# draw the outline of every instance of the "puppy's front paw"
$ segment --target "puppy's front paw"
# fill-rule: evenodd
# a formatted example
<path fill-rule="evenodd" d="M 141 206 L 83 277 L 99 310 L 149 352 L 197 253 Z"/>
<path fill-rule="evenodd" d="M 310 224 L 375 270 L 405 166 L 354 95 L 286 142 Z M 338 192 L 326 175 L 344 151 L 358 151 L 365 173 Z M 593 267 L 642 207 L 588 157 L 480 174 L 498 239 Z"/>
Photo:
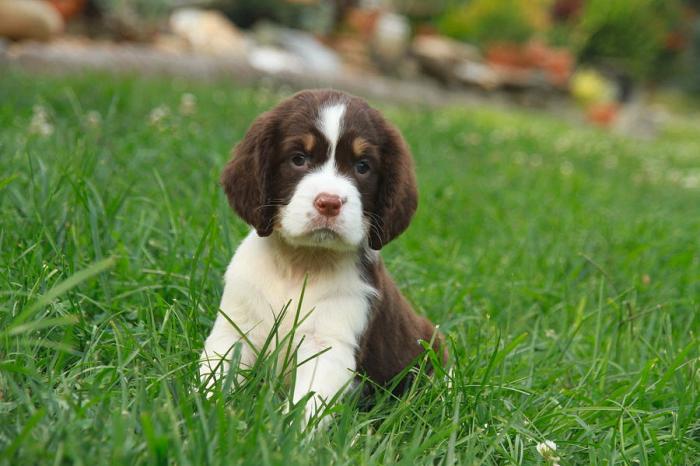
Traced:
<path fill-rule="evenodd" d="M 323 399 L 317 395 L 313 395 L 306 403 L 304 409 L 304 417 L 302 425 L 303 430 L 311 426 L 310 432 L 312 435 L 321 430 L 326 429 L 329 425 L 332 418 L 331 414 L 326 412 L 327 405 Z"/>
<path fill-rule="evenodd" d="M 214 391 L 213 390 L 216 383 L 216 379 L 214 374 L 200 374 L 199 380 L 199 384 L 196 388 L 197 391 L 203 394 L 205 398 L 210 399 L 213 395 Z"/>
<path fill-rule="evenodd" d="M 200 364 L 199 375 L 200 386 L 198 388 L 205 396 L 208 399 L 212 397 L 218 381 L 221 380 L 228 370 L 228 364 L 223 360 L 203 359 Z"/>

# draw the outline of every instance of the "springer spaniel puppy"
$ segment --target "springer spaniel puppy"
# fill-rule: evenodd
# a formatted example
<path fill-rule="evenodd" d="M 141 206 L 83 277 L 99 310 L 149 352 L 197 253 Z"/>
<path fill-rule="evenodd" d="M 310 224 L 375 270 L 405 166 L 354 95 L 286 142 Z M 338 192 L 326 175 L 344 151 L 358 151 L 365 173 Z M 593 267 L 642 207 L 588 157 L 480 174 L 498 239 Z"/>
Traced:
<path fill-rule="evenodd" d="M 305 407 L 306 421 L 351 383 L 359 371 L 378 384 L 386 384 L 425 351 L 419 340 L 431 342 L 436 351 L 444 351 L 444 344 L 433 323 L 415 313 L 386 270 L 378 251 L 407 228 L 417 206 L 417 190 L 410 152 L 398 130 L 360 98 L 332 90 L 302 91 L 257 118 L 235 149 L 233 158 L 226 166 L 220 179 L 234 211 L 253 228 L 235 252 L 225 274 L 225 285 L 219 314 L 201 356 L 200 377 L 208 389 L 228 371 L 232 346 L 240 341 L 242 345 L 240 365 L 253 366 L 257 352 L 266 340 L 282 310 L 291 301 L 290 309 L 296 309 L 303 284 L 307 279 L 301 315 L 309 314 L 297 327 L 294 336 L 298 365 L 292 401 L 297 403 L 311 393 Z M 288 336 L 295 320 L 294 311 L 284 314 L 277 332 Z"/>

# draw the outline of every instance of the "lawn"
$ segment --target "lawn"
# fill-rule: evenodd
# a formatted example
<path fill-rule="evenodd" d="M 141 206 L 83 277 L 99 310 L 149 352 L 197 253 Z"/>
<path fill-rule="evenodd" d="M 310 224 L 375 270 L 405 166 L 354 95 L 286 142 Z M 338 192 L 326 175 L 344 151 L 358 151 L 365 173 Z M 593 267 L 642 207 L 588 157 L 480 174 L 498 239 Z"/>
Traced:
<path fill-rule="evenodd" d="M 206 399 L 197 392 L 196 362 L 217 311 L 224 268 L 248 228 L 231 213 L 217 180 L 230 149 L 257 114 L 273 105 L 287 92 L 165 80 L 116 78 L 111 76 L 40 77 L 5 72 L 0 79 L 0 464 L 258 464 L 544 464 L 535 446 L 546 440 L 556 441 L 561 464 L 697 464 L 700 453 L 700 133 L 664 134 L 655 142 L 627 140 L 537 114 L 480 108 L 439 110 L 379 105 L 404 133 L 415 155 L 421 195 L 418 212 L 409 231 L 382 251 L 387 265 L 416 309 L 438 323 L 450 339 L 453 375 L 420 376 L 410 392 L 398 400 L 379 394 L 371 407 L 353 395 L 335 407 L 332 426 L 311 436 L 300 431 L 300 410 L 284 410 L 289 387 L 271 375 L 269 366 L 232 391 Z"/>

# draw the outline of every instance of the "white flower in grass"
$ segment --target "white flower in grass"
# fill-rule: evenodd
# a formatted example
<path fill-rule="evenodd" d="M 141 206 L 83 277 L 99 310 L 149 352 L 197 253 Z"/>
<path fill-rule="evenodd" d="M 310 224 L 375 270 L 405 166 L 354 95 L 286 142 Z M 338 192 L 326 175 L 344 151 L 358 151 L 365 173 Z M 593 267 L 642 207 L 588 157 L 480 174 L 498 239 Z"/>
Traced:
<path fill-rule="evenodd" d="M 569 161 L 565 161 L 561 163 L 560 167 L 560 171 L 563 176 L 567 176 L 567 177 L 573 174 L 574 170 L 574 165 Z"/>
<path fill-rule="evenodd" d="M 454 367 L 450 367 L 447 373 L 444 378 L 447 384 L 447 388 L 448 390 L 452 390 L 454 381 Z"/>
<path fill-rule="evenodd" d="M 560 457 L 556 455 L 557 446 L 556 443 L 550 440 L 544 440 L 546 441 L 537 444 L 536 448 L 539 454 L 543 457 L 545 461 L 552 464 L 552 466 L 559 466 Z"/>
<path fill-rule="evenodd" d="M 45 137 L 50 136 L 54 131 L 54 127 L 50 122 L 46 108 L 40 105 L 34 105 L 33 109 L 33 113 L 29 128 L 29 132 L 32 134 L 36 134 Z"/>
<path fill-rule="evenodd" d="M 179 113 L 185 116 L 193 115 L 196 111 L 197 103 L 196 97 L 192 94 L 188 93 L 184 93 L 181 97 L 179 107 Z"/>
<path fill-rule="evenodd" d="M 152 126 L 156 126 L 162 129 L 165 120 L 170 114 L 170 108 L 166 105 L 161 105 L 156 107 L 150 112 L 149 117 L 149 122 Z"/>
<path fill-rule="evenodd" d="M 98 111 L 92 110 L 86 113 L 85 122 L 89 128 L 98 129 L 101 125 L 102 119 L 101 115 Z"/>

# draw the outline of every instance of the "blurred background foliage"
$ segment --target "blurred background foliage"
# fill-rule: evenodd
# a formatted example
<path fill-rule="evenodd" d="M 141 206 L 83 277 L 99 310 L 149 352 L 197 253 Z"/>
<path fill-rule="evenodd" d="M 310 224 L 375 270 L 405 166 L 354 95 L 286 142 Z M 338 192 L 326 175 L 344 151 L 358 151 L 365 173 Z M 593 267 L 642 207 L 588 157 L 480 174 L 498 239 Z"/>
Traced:
<path fill-rule="evenodd" d="M 431 29 L 446 36 L 473 44 L 485 49 L 496 43 L 525 43 L 534 38 L 571 50 L 579 63 L 600 66 L 613 72 L 625 74 L 635 79 L 658 79 L 674 76 L 678 82 L 696 90 L 700 89 L 697 74 L 700 69 L 700 0 L 437 0 L 427 2 L 423 0 L 364 1 L 360 0 L 189 0 L 94 0 L 95 4 L 111 21 L 135 30 L 176 8 L 184 6 L 200 6 L 223 10 L 239 27 L 248 28 L 263 18 L 291 27 L 331 33 L 342 21 L 343 14 L 350 8 L 365 7 L 391 8 L 409 17 L 414 28 Z"/>
<path fill-rule="evenodd" d="M 376 57 L 376 50 L 366 50 L 379 42 L 397 42 L 403 65 L 393 56 L 373 68 L 386 74 L 407 78 L 417 76 L 404 70 L 412 70 L 410 39 L 428 36 L 444 38 L 466 44 L 483 55 L 480 59 L 444 41 L 437 45 L 450 49 L 449 65 L 468 56 L 472 66 L 466 74 L 469 81 L 488 90 L 496 87 L 489 66 L 496 65 L 495 73 L 513 87 L 523 87 L 519 73 L 525 68 L 551 74 L 553 86 L 561 90 L 577 69 L 594 69 L 620 89 L 615 94 L 624 98 L 634 86 L 652 87 L 661 84 L 669 84 L 685 90 L 700 92 L 700 0 L 314 0 L 45 0 L 65 10 L 70 3 L 102 28 L 93 36 L 106 32 L 120 40 L 154 41 L 159 33 L 167 32 L 169 18 L 174 11 L 183 8 L 217 10 L 245 34 L 263 21 L 313 34 L 324 44 L 342 54 L 350 51 L 356 56 L 364 54 L 357 62 L 366 64 Z M 504 65 L 511 65 L 511 73 L 501 73 Z M 441 79 L 449 83 L 455 79 Z"/>
<path fill-rule="evenodd" d="M 434 22 L 438 31 L 450 37 L 486 47 L 493 43 L 506 42 L 524 43 L 533 38 L 540 38 L 553 45 L 570 48 L 575 54 L 579 63 L 597 65 L 618 70 L 640 79 L 666 77 L 674 66 L 671 61 L 686 44 L 687 29 L 697 22 L 696 12 L 689 10 L 700 5 L 698 1 L 666 0 L 472 0 L 449 2 L 442 12 L 436 15 Z"/>
<path fill-rule="evenodd" d="M 533 34 L 546 28 L 547 22 L 546 1 L 540 0 L 475 0 L 467 2 L 461 2 L 447 7 L 443 13 L 439 15 L 436 22 L 439 31 L 449 37 L 481 45 L 497 42 L 512 42 L 521 43 L 527 41 Z"/>
<path fill-rule="evenodd" d="M 606 62 L 635 76 L 643 78 L 653 75 L 655 71 L 661 71 L 656 65 L 668 55 L 667 44 L 671 33 L 677 25 L 681 12 L 679 1 L 671 0 L 590 0 L 586 3 L 578 23 L 573 25 L 572 44 L 580 62 L 587 63 Z"/>

